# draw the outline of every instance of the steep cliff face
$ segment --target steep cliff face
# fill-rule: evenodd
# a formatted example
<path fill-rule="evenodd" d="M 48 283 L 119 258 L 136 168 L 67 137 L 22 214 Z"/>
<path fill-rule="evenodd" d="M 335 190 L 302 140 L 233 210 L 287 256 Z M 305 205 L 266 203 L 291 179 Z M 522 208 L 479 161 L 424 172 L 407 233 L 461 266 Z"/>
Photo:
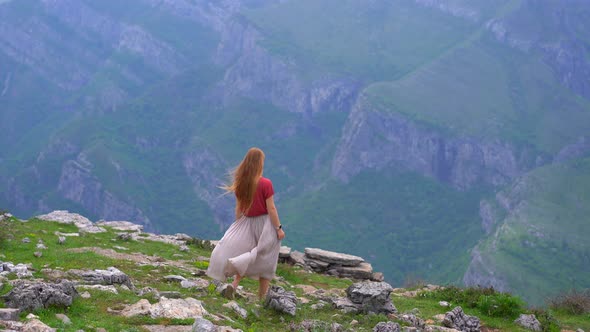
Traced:
<path fill-rule="evenodd" d="M 92 164 L 88 161 L 83 152 L 74 160 L 69 160 L 64 163 L 62 169 L 57 188 L 57 192 L 65 198 L 77 203 L 95 215 L 107 220 L 117 220 L 121 219 L 133 221 L 143 225 L 148 229 L 155 229 L 149 220 L 140 209 L 122 200 L 109 191 L 105 189 L 100 180 L 92 172 Z"/>
<path fill-rule="evenodd" d="M 297 63 L 289 63 L 272 55 L 264 48 L 259 45 L 264 37 L 252 25 L 238 20 L 232 20 L 227 24 L 222 34 L 222 40 L 218 48 L 218 62 L 226 63 L 233 59 L 233 64 L 226 70 L 224 78 L 219 87 L 223 92 L 224 99 L 228 100 L 235 96 L 243 96 L 271 103 L 276 106 L 293 112 L 311 115 L 323 111 L 335 111 L 348 112 L 361 84 L 350 78 L 327 77 L 309 82 L 304 81 L 300 76 L 302 69 Z"/>
<path fill-rule="evenodd" d="M 234 219 L 233 210 L 233 197 L 227 195 L 223 195 L 219 187 L 227 182 L 227 178 L 220 177 L 226 173 L 229 167 L 223 159 L 216 153 L 210 149 L 205 148 L 197 151 L 186 153 L 183 158 L 183 165 L 186 173 L 192 182 L 193 188 L 199 198 L 207 203 L 214 215 L 216 223 L 221 226 L 228 224 Z"/>
<path fill-rule="evenodd" d="M 381 170 L 389 166 L 399 166 L 422 173 L 460 189 L 468 189 L 477 184 L 483 184 L 498 186 L 506 184 L 525 171 L 541 163 L 543 159 L 526 148 L 519 149 L 501 141 L 491 142 L 481 142 L 474 138 L 448 136 L 435 129 L 422 125 L 406 118 L 399 114 L 385 110 L 378 110 L 361 97 L 350 115 L 347 122 L 332 165 L 332 175 L 345 181 L 365 169 Z"/>

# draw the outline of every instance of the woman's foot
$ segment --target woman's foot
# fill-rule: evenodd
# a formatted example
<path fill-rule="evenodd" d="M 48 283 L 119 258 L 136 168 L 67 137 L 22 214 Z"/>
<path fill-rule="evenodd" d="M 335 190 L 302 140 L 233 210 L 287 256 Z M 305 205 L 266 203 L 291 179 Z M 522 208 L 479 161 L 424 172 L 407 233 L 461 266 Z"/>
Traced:
<path fill-rule="evenodd" d="M 240 275 L 236 275 L 235 274 L 234 279 L 232 283 L 232 287 L 233 285 L 234 290 L 237 290 L 239 285 L 239 283 L 242 277 Z"/>

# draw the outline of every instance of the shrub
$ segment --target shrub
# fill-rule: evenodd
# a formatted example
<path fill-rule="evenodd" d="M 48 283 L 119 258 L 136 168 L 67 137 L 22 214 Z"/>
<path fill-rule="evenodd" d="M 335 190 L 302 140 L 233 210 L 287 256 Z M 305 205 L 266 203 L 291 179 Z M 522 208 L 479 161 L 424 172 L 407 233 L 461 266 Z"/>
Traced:
<path fill-rule="evenodd" d="M 532 309 L 530 312 L 534 314 L 541 324 L 542 332 L 557 332 L 561 331 L 561 327 L 558 321 L 549 311 L 542 309 Z"/>
<path fill-rule="evenodd" d="M 519 297 L 504 293 L 498 293 L 490 295 L 481 295 L 477 303 L 477 307 L 482 313 L 492 317 L 509 317 L 514 318 L 523 312 L 525 304 Z"/>
<path fill-rule="evenodd" d="M 566 293 L 561 294 L 549 300 L 549 306 L 554 309 L 564 311 L 571 314 L 578 315 L 588 313 L 590 313 L 590 288 L 583 291 L 579 291 L 574 289 Z"/>
<path fill-rule="evenodd" d="M 209 251 L 212 251 L 214 248 L 213 244 L 208 240 L 204 240 L 197 238 L 193 238 L 185 243 L 188 245 L 195 246 L 195 247 Z"/>
<path fill-rule="evenodd" d="M 481 296 L 487 296 L 491 295 L 498 294 L 493 287 L 473 287 L 461 288 L 454 286 L 449 286 L 442 289 L 440 289 L 426 294 L 426 296 L 435 298 L 435 299 L 447 301 L 453 303 L 461 304 L 463 307 L 473 308 L 477 307 L 478 302 Z"/>

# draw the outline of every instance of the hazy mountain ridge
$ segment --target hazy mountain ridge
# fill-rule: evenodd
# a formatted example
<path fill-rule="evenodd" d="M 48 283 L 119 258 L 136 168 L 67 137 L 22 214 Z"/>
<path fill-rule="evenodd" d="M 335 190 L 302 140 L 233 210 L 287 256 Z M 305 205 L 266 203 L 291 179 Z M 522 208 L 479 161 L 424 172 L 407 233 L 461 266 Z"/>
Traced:
<path fill-rule="evenodd" d="M 297 204 L 316 206 L 327 196 L 334 205 L 352 197 L 358 205 L 397 206 L 403 211 L 371 218 L 359 217 L 359 232 L 373 224 L 388 230 L 374 236 L 395 236 L 400 252 L 395 253 L 421 262 L 431 258 L 432 252 L 411 253 L 413 229 L 403 226 L 409 219 L 426 228 L 445 212 L 444 204 L 461 206 L 472 189 L 485 185 L 468 208 L 463 206 L 450 241 L 470 240 L 453 248 L 462 254 L 450 258 L 452 267 L 467 268 L 463 245 L 476 243 L 474 225 L 490 233 L 499 222 L 497 217 L 486 218 L 486 199 L 532 170 L 558 160 L 585 157 L 590 150 L 584 136 L 590 130 L 586 42 L 581 36 L 587 5 L 577 1 L 571 9 L 548 1 L 457 1 L 335 2 L 134 0 L 121 7 L 113 2 L 23 0 L 0 5 L 0 16 L 19 18 L 14 24 L 1 23 L 0 77 L 4 82 L 0 99 L 9 104 L 1 110 L 0 139 L 11 147 L 0 153 L 0 182 L 4 188 L 1 202 L 18 214 L 66 207 L 97 218 L 132 219 L 154 229 L 182 231 L 211 237 L 218 236 L 224 224 L 231 222 L 231 197 L 223 196 L 217 187 L 226 177 L 226 172 L 250 145 L 261 145 L 269 154 L 268 175 L 275 181 L 280 205 L 287 206 L 285 218 L 295 227 L 307 223 Z M 350 194 L 376 179 L 399 185 L 388 176 L 426 177 L 390 201 L 368 201 L 367 196 Z M 343 215 L 356 216 L 360 210 L 348 205 L 345 212 L 320 212 L 317 234 L 326 234 L 327 249 L 342 250 L 337 246 L 352 240 L 345 227 L 337 227 Z M 382 252 L 362 252 L 386 273 L 397 269 Z M 456 201 L 436 198 L 430 209 L 400 201 L 408 198 L 428 200 L 429 195 L 448 195 Z M 548 18 L 548 25 L 529 32 L 525 23 L 537 15 Z M 452 273 L 438 276 L 437 283 L 461 279 Z M 22 110 L 36 114 L 26 121 L 17 117 Z M 331 21 L 317 21 L 327 11 L 332 13 Z M 298 229 L 297 244 L 302 245 L 305 235 Z M 301 21 L 307 25 L 299 31 L 293 31 Z M 350 193 L 340 185 L 341 180 L 349 184 Z M 55 56 L 66 49 L 71 55 Z M 10 36 L 25 36 L 22 42 Z M 444 185 L 432 187 L 431 180 Z"/>

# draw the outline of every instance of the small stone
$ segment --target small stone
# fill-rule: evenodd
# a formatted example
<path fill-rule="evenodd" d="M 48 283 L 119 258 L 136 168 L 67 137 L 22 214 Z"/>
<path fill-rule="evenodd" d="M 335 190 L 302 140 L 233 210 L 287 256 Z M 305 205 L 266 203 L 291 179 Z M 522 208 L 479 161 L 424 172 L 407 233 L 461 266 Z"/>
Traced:
<path fill-rule="evenodd" d="M 125 285 L 121 285 L 120 288 L 121 290 L 126 291 L 130 291 L 130 288 L 129 287 Z"/>
<path fill-rule="evenodd" d="M 190 250 L 190 248 L 186 245 L 181 245 L 179 248 L 180 251 L 183 252 L 189 252 Z"/>
<path fill-rule="evenodd" d="M 60 320 L 66 325 L 71 325 L 72 323 L 70 319 L 66 315 L 62 314 L 56 314 L 55 317 Z"/>
<path fill-rule="evenodd" d="M 342 332 L 343 330 L 343 329 L 342 325 L 335 322 L 333 322 L 330 327 L 330 332 Z"/>
<path fill-rule="evenodd" d="M 168 275 L 163 278 L 168 282 L 181 282 L 186 280 L 186 278 L 182 276 L 178 275 Z"/>
<path fill-rule="evenodd" d="M 372 274 L 371 280 L 379 282 L 384 281 L 384 276 L 382 272 L 376 272 Z"/>
<path fill-rule="evenodd" d="M 327 303 L 323 301 L 319 301 L 316 303 L 311 305 L 311 309 L 316 310 L 317 310 L 321 309 L 325 307 Z"/>
<path fill-rule="evenodd" d="M 220 293 L 223 297 L 228 299 L 233 300 L 235 296 L 235 290 L 231 284 L 223 284 L 217 288 L 218 293 Z"/>
<path fill-rule="evenodd" d="M 359 324 L 359 323 L 358 321 L 353 319 L 349 324 L 351 326 L 355 326 Z"/>
<path fill-rule="evenodd" d="M 389 321 L 387 322 L 380 322 L 374 326 L 373 331 L 374 332 L 399 332 L 400 330 L 400 326 L 399 324 L 394 322 Z"/>
<path fill-rule="evenodd" d="M 4 320 L 9 321 L 7 320 L 14 321 L 18 321 L 19 319 L 19 315 L 20 311 L 19 309 L 9 308 L 0 308 L 0 321 Z"/>
<path fill-rule="evenodd" d="M 57 330 L 50 327 L 39 320 L 37 319 L 31 319 L 24 325 L 22 330 L 25 331 L 37 331 L 50 332 L 54 332 Z"/>
<path fill-rule="evenodd" d="M 185 280 L 180 283 L 182 288 L 187 288 L 204 289 L 208 287 L 210 283 L 207 280 L 198 278 L 198 279 Z"/>
<path fill-rule="evenodd" d="M 246 310 L 238 305 L 235 301 L 231 301 L 223 305 L 223 307 L 230 308 L 240 316 L 241 318 L 246 319 L 248 315 Z"/>
<path fill-rule="evenodd" d="M 21 242 L 24 243 L 30 243 L 31 241 L 28 237 L 24 237 L 26 238 L 23 238 Z"/>
<path fill-rule="evenodd" d="M 106 329 L 102 328 L 97 328 L 96 327 L 95 332 L 108 332 Z"/>
<path fill-rule="evenodd" d="M 191 332 L 215 332 L 218 330 L 217 329 L 213 323 L 206 319 L 201 317 L 197 317 L 195 320 L 194 324 L 193 324 Z"/>
<path fill-rule="evenodd" d="M 182 297 L 182 295 L 180 292 L 176 291 L 163 291 L 159 293 L 160 298 L 161 297 L 165 297 L 171 299 L 178 299 Z"/>
<path fill-rule="evenodd" d="M 124 241 L 128 241 L 132 240 L 132 235 L 128 233 L 119 233 L 117 237 L 117 239 Z"/>
<path fill-rule="evenodd" d="M 38 258 L 42 257 L 42 252 L 36 251 L 35 253 L 34 251 L 34 256 Z"/>
<path fill-rule="evenodd" d="M 40 317 L 31 313 L 29 313 L 26 317 L 27 320 L 36 319 L 37 319 Z"/>
<path fill-rule="evenodd" d="M 450 303 L 446 301 L 439 301 L 439 305 L 443 307 L 449 307 L 450 305 Z"/>
<path fill-rule="evenodd" d="M 58 239 L 58 244 L 62 245 L 65 244 L 66 238 L 65 236 L 59 236 Z"/>
<path fill-rule="evenodd" d="M 81 292 L 80 296 L 85 299 L 91 298 L 91 294 L 87 291 L 86 291 L 82 293 Z"/>

